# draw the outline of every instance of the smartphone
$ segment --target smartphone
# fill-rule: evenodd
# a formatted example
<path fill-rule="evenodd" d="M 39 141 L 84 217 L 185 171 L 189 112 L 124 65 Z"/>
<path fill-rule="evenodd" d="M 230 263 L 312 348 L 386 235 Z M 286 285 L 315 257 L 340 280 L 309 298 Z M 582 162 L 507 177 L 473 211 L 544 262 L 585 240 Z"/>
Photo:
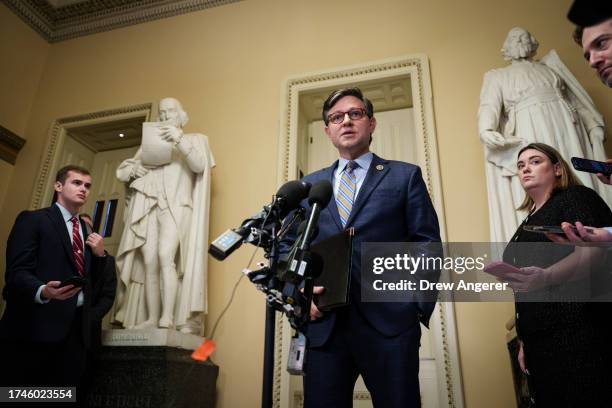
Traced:
<path fill-rule="evenodd" d="M 522 228 L 526 231 L 538 233 L 542 233 L 565 234 L 565 233 L 560 226 L 540 226 L 524 225 Z M 573 226 L 571 228 L 574 233 L 578 235 L 577 227 Z M 588 233 L 592 233 L 594 232 L 592 228 L 585 228 Z"/>
<path fill-rule="evenodd" d="M 76 287 L 81 287 L 85 286 L 86 282 L 85 278 L 78 276 L 74 276 L 65 280 L 60 283 L 59 287 L 63 287 L 68 285 L 72 285 Z"/>
<path fill-rule="evenodd" d="M 573 166 L 576 170 L 581 171 L 593 173 L 601 173 L 609 177 L 612 173 L 612 163 L 607 163 L 583 158 L 573 157 L 572 156 L 571 161 Z"/>

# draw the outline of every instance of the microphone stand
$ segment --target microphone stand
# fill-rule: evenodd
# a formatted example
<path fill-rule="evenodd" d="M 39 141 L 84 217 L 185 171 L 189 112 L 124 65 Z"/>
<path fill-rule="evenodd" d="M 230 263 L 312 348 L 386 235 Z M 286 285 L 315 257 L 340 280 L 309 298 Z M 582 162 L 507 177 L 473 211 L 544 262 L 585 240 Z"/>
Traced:
<path fill-rule="evenodd" d="M 267 294 L 266 303 L 262 397 L 261 403 L 263 408 L 272 408 L 273 398 L 274 354 L 276 315 L 276 310 L 289 312 L 275 304 L 283 301 L 282 294 L 276 289 L 280 287 L 277 272 L 279 265 L 279 234 L 284 235 L 297 219 L 304 215 L 304 210 L 295 199 L 303 199 L 310 188 L 309 183 L 295 181 L 287 183 L 281 187 L 270 205 L 264 207 L 264 211 L 244 221 L 239 230 L 231 230 L 232 234 L 224 234 L 212 243 L 208 251 L 216 258 L 222 260 L 239 247 L 241 243 L 246 242 L 264 248 L 265 256 L 269 261 L 269 267 L 256 271 L 254 276 L 247 275 L 256 286 Z M 291 220 L 284 230 L 281 223 L 282 207 L 293 209 L 297 208 Z M 266 228 L 268 218 L 272 220 L 270 228 Z M 306 287 L 306 291 L 311 294 L 312 288 Z M 244 236 L 248 229 L 252 230 L 248 236 Z M 257 224 L 263 218 L 261 227 Z"/>
<path fill-rule="evenodd" d="M 277 309 L 273 306 L 273 302 L 266 298 L 266 312 L 264 336 L 264 354 L 262 396 L 262 408 L 272 408 L 273 400 L 273 390 L 275 346 L 275 337 L 276 315 Z M 271 239 L 268 252 L 265 254 L 269 261 L 269 269 L 271 278 L 268 284 L 271 287 L 281 287 L 277 272 L 279 256 L 279 243 L 277 234 L 278 224 L 274 222 L 270 232 Z M 311 294 L 312 290 L 313 282 L 312 282 L 304 288 L 305 294 Z M 288 224 L 292 225 L 295 221 L 304 211 L 297 210 L 298 215 Z M 297 239 L 298 242 L 304 238 L 301 234 Z M 278 216 L 275 212 L 272 216 Z"/>
<path fill-rule="evenodd" d="M 272 404 L 274 367 L 274 347 L 275 325 L 276 312 L 273 307 L 266 303 L 265 337 L 264 348 L 263 380 L 262 399 L 262 408 L 271 408 Z"/>
<path fill-rule="evenodd" d="M 274 346 L 275 324 L 276 312 L 273 307 L 266 303 L 265 337 L 264 350 L 263 380 L 262 399 L 262 408 L 271 408 L 272 404 L 274 367 Z"/>
<path fill-rule="evenodd" d="M 262 398 L 262 408 L 272 408 L 274 365 L 274 352 L 276 313 L 276 309 L 266 300 L 266 309 L 264 347 L 263 379 Z M 276 237 L 276 223 L 272 228 L 271 234 L 272 240 L 268 256 L 270 269 L 273 280 L 277 279 L 276 274 L 278 259 L 278 243 Z"/>
<path fill-rule="evenodd" d="M 266 324 L 264 332 L 264 353 L 263 376 L 263 386 L 261 396 L 261 404 L 262 408 L 272 408 L 272 394 L 274 382 L 274 333 L 276 329 L 276 311 L 266 297 Z M 269 261 L 271 275 L 272 277 L 270 282 L 272 287 L 276 286 L 277 275 L 276 271 L 278 267 L 278 242 L 276 234 L 278 225 L 275 221 L 272 226 L 271 233 L 270 251 L 266 254 Z M 277 217 L 276 213 L 272 216 Z"/>
<path fill-rule="evenodd" d="M 276 309 L 273 302 L 279 301 L 270 294 L 266 298 L 266 312 L 264 336 L 264 355 L 263 370 L 262 397 L 261 404 L 262 408 L 272 408 L 273 398 L 275 343 Z M 265 229 L 265 225 L 261 226 L 265 233 L 260 232 L 259 241 L 256 245 L 264 248 L 265 252 L 265 256 L 269 262 L 268 272 L 271 279 L 265 285 L 270 288 L 280 288 L 280 282 L 277 271 L 279 266 L 279 232 L 284 235 L 282 226 L 280 222 L 281 210 L 272 204 L 268 216 L 272 221 L 269 229 Z M 285 228 L 289 228 L 299 218 L 303 215 L 304 211 L 301 207 L 295 211 L 293 218 Z M 305 287 L 305 293 L 312 293 L 312 285 Z M 304 239 L 301 234 L 297 240 L 299 242 Z M 256 238 L 251 241 L 247 241 L 255 244 Z"/>

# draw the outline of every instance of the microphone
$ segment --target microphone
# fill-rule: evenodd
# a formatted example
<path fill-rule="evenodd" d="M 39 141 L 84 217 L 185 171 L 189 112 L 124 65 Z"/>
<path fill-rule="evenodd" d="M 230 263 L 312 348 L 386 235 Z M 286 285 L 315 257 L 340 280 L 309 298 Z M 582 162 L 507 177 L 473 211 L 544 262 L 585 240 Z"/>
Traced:
<path fill-rule="evenodd" d="M 281 219 L 285 219 L 290 212 L 298 208 L 289 224 L 290 226 L 299 218 L 303 218 L 303 208 L 299 205 L 308 195 L 311 185 L 310 183 L 299 180 L 293 180 L 282 185 L 274 196 L 271 204 L 264 206 L 263 215 L 258 225 L 247 225 L 248 229 L 243 236 L 243 242 L 251 243 L 257 246 L 266 248 L 271 238 L 271 233 L 274 226 L 280 224 Z M 275 238 L 278 240 L 285 231 L 281 228 L 277 233 Z"/>
<path fill-rule="evenodd" d="M 304 232 L 308 224 L 308 221 L 302 221 L 298 227 L 297 234 L 298 237 L 300 237 L 300 241 L 304 234 Z M 314 225 L 312 228 L 311 236 L 311 240 L 313 240 L 317 237 L 319 230 L 319 229 L 318 225 Z"/>
<path fill-rule="evenodd" d="M 286 264 L 286 269 L 281 272 L 280 279 L 286 282 L 290 282 L 297 284 L 304 280 L 304 279 L 320 272 L 321 271 L 308 271 L 307 268 L 312 257 L 308 252 L 308 247 L 317 228 L 317 222 L 321 209 L 326 207 L 330 200 L 333 194 L 333 189 L 331 183 L 325 179 L 312 185 L 309 195 L 309 203 L 312 207 L 309 218 L 299 227 L 304 230 L 299 236 L 289 255 Z M 314 266 L 318 265 L 319 261 L 312 265 Z"/>
<path fill-rule="evenodd" d="M 308 196 L 311 187 L 310 183 L 298 180 L 285 183 L 281 186 L 277 192 L 271 204 L 266 206 L 258 213 L 244 220 L 239 228 L 232 229 L 228 229 L 212 242 L 209 247 L 209 253 L 215 258 L 222 261 L 242 245 L 242 243 L 248 239 L 254 229 L 265 229 L 269 222 L 273 224 L 279 221 L 276 217 L 271 217 L 272 211 L 277 211 L 282 219 L 291 211 L 298 207 L 301 201 Z M 259 240 L 255 240 L 251 243 L 257 243 Z"/>
<path fill-rule="evenodd" d="M 282 292 L 282 296 L 286 303 L 294 306 L 294 316 L 301 325 L 308 320 L 310 304 L 312 296 L 314 281 L 321 273 L 323 265 L 323 260 L 319 255 L 308 251 L 309 246 L 316 228 L 320 211 L 327 206 L 333 194 L 333 188 L 330 182 L 325 179 L 312 185 L 309 195 L 309 203 L 312 207 L 310 215 L 300 236 L 290 254 L 288 261 L 280 279 L 285 282 Z M 303 282 L 303 294 L 299 289 Z"/>
<path fill-rule="evenodd" d="M 312 210 L 302 237 L 302 241 L 300 245 L 300 250 L 305 250 L 309 245 L 311 240 L 311 236 L 316 226 L 321 209 L 325 208 L 328 204 L 333 194 L 333 188 L 330 182 L 326 180 L 323 180 L 316 183 L 312 186 L 308 197 Z"/>
<path fill-rule="evenodd" d="M 257 228 L 263 221 L 268 216 L 265 207 L 262 211 L 244 220 L 239 228 L 229 229 L 224 232 L 211 243 L 209 247 L 209 253 L 215 258 L 220 261 L 224 260 L 228 256 L 241 246 L 243 242 L 251 233 L 252 228 Z"/>
<path fill-rule="evenodd" d="M 307 182 L 299 180 L 295 180 L 286 183 L 280 187 L 276 194 L 276 199 L 275 201 L 279 207 L 281 219 L 286 217 L 289 212 L 298 207 L 302 200 L 308 196 L 311 188 L 311 184 Z"/>

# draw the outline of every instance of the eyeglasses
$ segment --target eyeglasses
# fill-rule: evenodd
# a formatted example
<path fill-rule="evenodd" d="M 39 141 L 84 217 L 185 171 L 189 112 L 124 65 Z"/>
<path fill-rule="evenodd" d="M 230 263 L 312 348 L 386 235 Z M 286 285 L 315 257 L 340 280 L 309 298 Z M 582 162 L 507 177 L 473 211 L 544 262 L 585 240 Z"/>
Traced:
<path fill-rule="evenodd" d="M 346 114 L 347 116 L 347 113 L 350 120 L 359 120 L 363 118 L 367 113 L 365 109 L 361 108 L 356 108 L 350 110 L 346 112 L 340 112 L 342 111 L 336 112 L 331 114 L 327 116 L 328 122 L 335 124 L 339 124 L 343 122 Z"/>

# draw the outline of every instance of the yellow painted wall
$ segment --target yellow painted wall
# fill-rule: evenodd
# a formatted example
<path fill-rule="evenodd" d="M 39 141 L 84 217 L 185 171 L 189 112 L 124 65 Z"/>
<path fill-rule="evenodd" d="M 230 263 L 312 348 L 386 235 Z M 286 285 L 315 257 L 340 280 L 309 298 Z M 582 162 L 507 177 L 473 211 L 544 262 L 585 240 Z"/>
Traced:
<path fill-rule="evenodd" d="M 0 3 L 0 61 L 0 121 L 1 125 L 23 138 L 25 133 L 30 112 L 37 90 L 50 46 L 37 34 L 18 18 L 4 5 Z M 0 210 L 8 190 L 9 183 L 13 174 L 13 165 L 0 160 Z M 0 264 L 4 266 L 4 258 Z"/>
<path fill-rule="evenodd" d="M 2 208 L 3 203 L 5 199 L 8 190 L 8 186 L 12 177 L 13 171 L 13 165 L 5 161 L 0 160 L 0 208 Z"/>
<path fill-rule="evenodd" d="M 4 242 L 17 212 L 28 206 L 49 126 L 57 118 L 146 102 L 170 95 L 179 98 L 192 118 L 186 130 L 206 133 L 218 164 L 213 173 L 211 220 L 211 238 L 239 222 L 268 202 L 276 188 L 277 142 L 279 131 L 280 89 L 283 79 L 296 74 L 415 53 L 427 54 L 430 62 L 448 237 L 452 241 L 484 241 L 488 239 L 487 201 L 482 147 L 477 136 L 476 114 L 483 72 L 505 64 L 499 52 L 508 29 L 519 24 L 532 31 L 541 43 L 541 55 L 553 47 L 587 89 L 610 123 L 612 116 L 611 92 L 597 81 L 571 40 L 571 24 L 564 19 L 571 0 L 514 1 L 468 0 L 462 2 L 389 0 L 375 3 L 364 0 L 323 1 L 251 0 L 51 45 L 24 134 L 27 141 L 9 185 L 12 200 L 6 200 L 0 212 L 0 242 Z M 512 407 L 514 402 L 508 358 L 504 343 L 505 322 L 512 314 L 512 304 L 456 304 L 459 343 L 467 408 Z M 218 407 L 259 407 L 263 343 L 264 297 L 249 284 L 242 282 L 233 305 L 216 333 L 218 347 L 212 359 L 220 365 Z M 209 329 L 221 311 L 253 248 L 244 248 L 224 262 L 209 261 L 210 314 L 207 320 Z M 14 72 L 14 81 L 22 77 Z"/>

